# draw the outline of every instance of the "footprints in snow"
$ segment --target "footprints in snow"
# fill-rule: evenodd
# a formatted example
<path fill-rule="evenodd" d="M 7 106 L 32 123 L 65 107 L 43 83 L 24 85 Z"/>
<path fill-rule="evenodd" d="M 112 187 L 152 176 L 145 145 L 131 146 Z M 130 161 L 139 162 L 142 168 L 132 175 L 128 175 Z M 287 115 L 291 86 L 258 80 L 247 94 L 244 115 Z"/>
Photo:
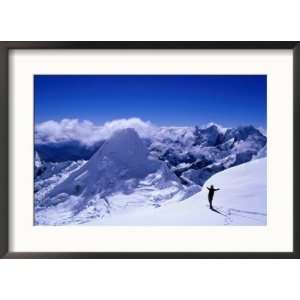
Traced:
<path fill-rule="evenodd" d="M 237 209 L 232 208 L 226 209 L 220 206 L 221 207 L 215 207 L 211 210 L 215 212 L 216 213 L 223 215 L 225 217 L 224 221 L 224 225 L 234 225 L 235 222 L 237 218 L 245 218 L 251 220 L 257 221 L 258 224 L 265 224 L 266 217 L 267 215 L 266 214 L 254 211 L 250 211 Z M 209 205 L 206 206 L 209 208 Z"/>

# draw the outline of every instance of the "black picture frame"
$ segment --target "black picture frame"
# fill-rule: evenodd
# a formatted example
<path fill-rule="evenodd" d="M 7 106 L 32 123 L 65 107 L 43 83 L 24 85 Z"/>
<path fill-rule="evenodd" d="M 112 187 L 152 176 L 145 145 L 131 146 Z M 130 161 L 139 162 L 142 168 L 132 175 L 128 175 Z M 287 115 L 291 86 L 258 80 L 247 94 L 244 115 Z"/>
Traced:
<path fill-rule="evenodd" d="M 139 259 L 217 259 L 221 258 L 240 259 L 263 259 L 291 259 L 300 258 L 300 205 L 298 199 L 300 194 L 299 189 L 296 188 L 299 177 L 300 159 L 296 154 L 300 152 L 300 77 L 300 43 L 296 41 L 272 42 L 220 42 L 150 42 L 116 42 L 46 42 L 19 42 L 0 42 L 0 258 L 85 258 L 118 259 L 122 258 Z M 294 107 L 293 114 L 294 118 L 293 129 L 294 146 L 293 151 L 293 159 L 294 163 L 293 176 L 293 184 L 294 188 L 293 195 L 293 241 L 294 247 L 293 252 L 129 252 L 69 252 L 36 252 L 16 253 L 8 251 L 10 242 L 9 233 L 9 155 L 10 151 L 9 146 L 9 63 L 8 65 L 9 51 L 14 49 L 121 49 L 125 51 L 128 49 L 147 49 L 151 50 L 164 49 L 259 49 L 288 49 L 293 50 L 293 91 L 294 95 L 293 103 Z"/>

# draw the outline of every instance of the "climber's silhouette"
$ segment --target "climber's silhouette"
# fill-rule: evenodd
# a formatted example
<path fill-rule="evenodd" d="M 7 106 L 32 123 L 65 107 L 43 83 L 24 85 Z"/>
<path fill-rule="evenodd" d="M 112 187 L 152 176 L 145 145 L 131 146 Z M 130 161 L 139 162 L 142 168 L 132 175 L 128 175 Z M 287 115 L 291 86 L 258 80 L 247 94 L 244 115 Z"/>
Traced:
<path fill-rule="evenodd" d="M 216 191 L 220 190 L 219 188 L 217 189 L 216 190 L 212 184 L 209 188 L 208 186 L 207 188 L 209 191 L 208 195 L 208 199 L 210 207 L 210 209 L 214 210 L 213 209 L 212 203 L 213 199 L 215 190 Z"/>

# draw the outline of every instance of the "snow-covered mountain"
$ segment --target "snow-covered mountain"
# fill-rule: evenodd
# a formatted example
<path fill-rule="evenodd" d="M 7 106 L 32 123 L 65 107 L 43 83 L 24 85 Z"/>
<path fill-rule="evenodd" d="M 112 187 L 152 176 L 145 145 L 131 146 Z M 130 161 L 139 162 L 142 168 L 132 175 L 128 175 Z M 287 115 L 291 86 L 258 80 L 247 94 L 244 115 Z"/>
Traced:
<path fill-rule="evenodd" d="M 160 206 L 167 202 L 183 200 L 200 189 L 196 186 L 190 187 L 183 186 L 179 179 L 167 166 L 165 162 L 149 157 L 149 152 L 145 145 L 134 129 L 129 128 L 115 132 L 113 136 L 105 142 L 89 160 L 79 168 L 74 171 L 64 180 L 60 182 L 53 188 L 45 192 L 39 191 L 36 200 L 36 211 L 35 218 L 36 224 L 66 224 L 87 222 L 94 218 L 103 218 L 109 214 L 143 206 Z"/>
<path fill-rule="evenodd" d="M 249 161 L 257 156 L 262 157 L 267 154 L 262 150 L 266 145 L 267 138 L 262 134 L 260 130 L 251 125 L 228 129 L 213 123 L 211 123 L 206 126 L 199 128 L 198 126 L 192 127 L 153 127 L 146 129 L 139 124 L 138 130 L 142 132 L 140 135 L 151 154 L 158 159 L 166 162 L 168 166 L 172 169 L 181 180 L 182 184 L 189 184 L 191 181 L 201 186 L 209 177 L 218 172 L 233 166 Z M 78 141 L 64 139 L 63 142 L 53 142 L 53 139 L 48 138 L 51 142 L 41 142 L 40 137 L 36 145 L 36 149 L 43 160 L 48 161 L 57 162 L 81 160 L 88 160 L 103 144 L 106 140 L 98 140 L 92 144 L 83 144 Z"/>
<path fill-rule="evenodd" d="M 112 215 L 102 220 L 98 219 L 91 221 L 88 225 L 92 224 L 119 225 L 170 225 L 180 226 L 189 225 L 266 225 L 267 221 L 267 217 L 266 162 L 266 158 L 262 158 L 229 169 L 221 172 L 211 177 L 205 185 L 209 186 L 212 184 L 220 189 L 216 194 L 213 202 L 215 210 L 210 210 L 207 199 L 207 190 L 205 189 L 189 198 L 180 202 L 175 202 L 158 209 L 148 207 L 122 215 Z"/>
<path fill-rule="evenodd" d="M 183 183 L 187 183 L 192 182 L 202 186 L 209 177 L 216 173 L 226 169 L 249 161 L 255 157 L 261 149 L 265 147 L 267 139 L 259 130 L 252 126 L 242 126 L 231 129 L 226 129 L 211 123 L 208 127 L 200 128 L 196 126 L 195 128 L 185 128 L 181 130 L 180 134 L 174 135 L 173 138 L 163 138 L 157 139 L 149 145 L 150 151 L 160 159 L 165 161 L 182 180 Z M 261 152 L 261 158 L 266 153 Z M 165 135 L 158 135 L 161 137 Z"/>
<path fill-rule="evenodd" d="M 115 124 L 109 126 L 109 133 L 98 135 L 102 129 L 92 127 L 95 132 L 96 136 L 88 136 L 89 144 L 74 140 L 76 134 L 55 129 L 60 135 L 56 138 L 48 137 L 40 134 L 35 147 L 35 224 L 74 224 L 90 222 L 94 219 L 105 219 L 110 215 L 114 215 L 144 207 L 161 207 L 168 203 L 177 202 L 187 198 L 200 191 L 203 185 L 215 174 L 225 170 L 266 156 L 266 136 L 258 129 L 253 126 L 240 126 L 236 128 L 224 128 L 219 125 L 212 123 L 202 127 L 155 127 L 134 120 L 134 127 L 126 127 L 126 123 L 122 123 L 121 129 Z M 83 137 L 90 127 L 85 124 L 83 133 L 77 125 L 76 129 Z M 68 124 L 63 125 L 69 130 Z"/>

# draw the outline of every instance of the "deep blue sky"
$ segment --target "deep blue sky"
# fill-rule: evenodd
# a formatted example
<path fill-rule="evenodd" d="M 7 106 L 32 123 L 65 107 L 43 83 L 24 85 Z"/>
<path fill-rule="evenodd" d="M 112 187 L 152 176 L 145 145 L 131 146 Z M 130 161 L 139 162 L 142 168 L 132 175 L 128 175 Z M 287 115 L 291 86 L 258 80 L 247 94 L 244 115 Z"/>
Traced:
<path fill-rule="evenodd" d="M 167 125 L 181 126 L 197 124 L 201 125 L 210 122 L 215 122 L 228 127 L 245 124 L 266 127 L 266 110 L 267 78 L 263 75 L 34 75 L 35 118 L 37 123 L 49 120 L 54 120 L 58 121 L 64 118 L 74 118 L 90 120 L 98 124 L 115 119 L 123 118 L 138 117 L 145 121 L 150 121 L 157 125 Z"/>

